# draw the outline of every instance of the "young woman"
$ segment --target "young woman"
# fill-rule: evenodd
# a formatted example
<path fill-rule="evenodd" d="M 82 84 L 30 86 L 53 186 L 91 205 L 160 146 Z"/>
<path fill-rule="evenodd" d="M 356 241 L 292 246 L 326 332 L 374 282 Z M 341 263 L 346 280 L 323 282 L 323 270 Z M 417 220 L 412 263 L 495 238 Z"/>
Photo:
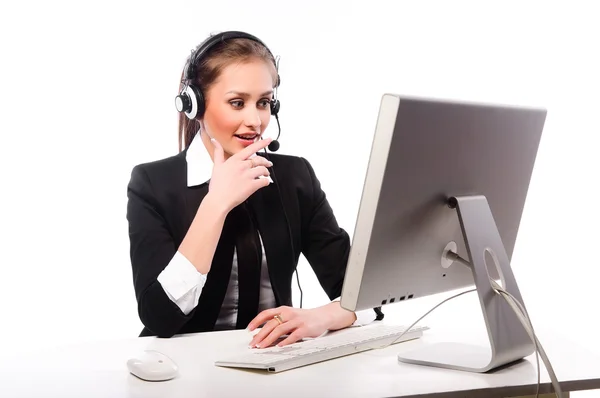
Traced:
<path fill-rule="evenodd" d="M 273 55 L 258 38 L 242 32 L 226 32 L 208 38 L 191 55 L 184 70 L 176 107 L 181 112 L 179 133 L 180 153 L 165 159 L 135 166 L 128 187 L 127 217 L 129 224 L 130 252 L 139 316 L 145 327 L 141 334 L 168 337 L 182 333 L 263 327 L 250 342 L 251 347 L 266 347 L 285 336 L 279 345 L 292 343 L 304 337 L 317 337 L 326 331 L 348 327 L 357 321 L 356 314 L 341 308 L 339 302 L 350 245 L 349 236 L 338 224 L 311 165 L 304 158 L 266 153 L 265 149 L 273 140 L 261 137 L 273 115 L 277 117 L 279 104 L 273 93 L 280 80 Z M 310 309 L 292 308 L 291 282 L 301 252 L 305 256 L 332 302 L 321 307 Z M 368 322 L 376 316 L 370 309 L 361 322 Z"/>

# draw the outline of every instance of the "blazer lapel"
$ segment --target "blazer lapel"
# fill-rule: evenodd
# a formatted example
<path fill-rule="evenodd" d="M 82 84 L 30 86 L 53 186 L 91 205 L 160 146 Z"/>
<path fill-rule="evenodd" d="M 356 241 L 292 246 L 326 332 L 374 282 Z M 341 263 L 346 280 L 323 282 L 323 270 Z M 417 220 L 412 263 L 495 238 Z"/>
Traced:
<path fill-rule="evenodd" d="M 208 192 L 209 183 L 205 183 L 198 186 L 188 187 L 185 188 L 185 206 L 184 215 L 185 230 L 187 231 L 193 220 L 202 201 Z"/>
<path fill-rule="evenodd" d="M 282 292 L 278 291 L 277 287 L 286 282 L 293 273 L 296 253 L 292 253 L 290 241 L 290 234 L 277 187 L 273 184 L 270 184 L 266 187 L 260 189 L 248 198 L 248 203 L 255 219 L 262 239 L 268 266 L 271 283 L 276 297 L 277 305 L 291 305 L 291 303 L 281 303 Z"/>

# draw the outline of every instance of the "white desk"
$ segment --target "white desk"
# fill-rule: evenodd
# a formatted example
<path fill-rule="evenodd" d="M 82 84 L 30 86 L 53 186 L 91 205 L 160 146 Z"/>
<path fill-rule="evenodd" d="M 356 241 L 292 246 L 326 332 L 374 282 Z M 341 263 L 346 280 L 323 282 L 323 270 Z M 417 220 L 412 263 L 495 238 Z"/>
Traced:
<path fill-rule="evenodd" d="M 361 353 L 277 374 L 271 374 L 255 371 L 215 367 L 213 361 L 246 348 L 249 341 L 249 332 L 235 331 L 197 334 L 169 339 L 140 338 L 56 348 L 0 361 L 0 397 L 84 397 L 88 398 L 97 397 L 171 397 L 264 397 L 423 397 L 483 397 L 490 398 L 528 395 L 534 393 L 536 380 L 535 356 L 492 374 L 474 374 L 398 363 L 396 358 L 398 351 L 436 340 L 436 331 L 432 328 L 423 339 L 399 344 L 380 350 Z M 565 391 L 600 389 L 600 361 L 598 357 L 573 343 L 552 339 L 538 332 Z M 173 358 L 180 367 L 180 377 L 166 382 L 144 382 L 129 374 L 125 364 L 128 358 L 147 348 L 158 349 Z M 549 381 L 542 364 L 543 391 L 548 391 Z"/>

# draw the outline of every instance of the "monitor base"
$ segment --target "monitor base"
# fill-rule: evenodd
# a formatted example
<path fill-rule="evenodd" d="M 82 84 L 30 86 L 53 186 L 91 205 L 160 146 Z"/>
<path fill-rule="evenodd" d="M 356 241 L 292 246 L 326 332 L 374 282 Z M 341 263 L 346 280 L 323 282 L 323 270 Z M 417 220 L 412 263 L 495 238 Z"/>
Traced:
<path fill-rule="evenodd" d="M 480 347 L 456 343 L 438 343 L 398 355 L 398 360 L 402 362 L 482 373 L 519 360 L 535 352 L 535 346 L 516 314 L 503 297 L 494 290 L 490 280 L 500 280 L 499 284 L 525 307 L 490 208 L 485 196 L 472 196 L 454 197 L 450 199 L 450 206 L 457 210 L 470 261 L 467 263 L 472 270 L 475 284 L 488 334 L 489 347 Z"/>

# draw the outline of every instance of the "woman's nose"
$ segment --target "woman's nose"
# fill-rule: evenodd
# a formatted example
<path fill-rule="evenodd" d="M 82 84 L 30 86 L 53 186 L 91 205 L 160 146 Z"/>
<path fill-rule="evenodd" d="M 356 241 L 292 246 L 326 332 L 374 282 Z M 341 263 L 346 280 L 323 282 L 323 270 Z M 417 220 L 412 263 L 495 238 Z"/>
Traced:
<path fill-rule="evenodd" d="M 258 109 L 257 108 L 249 107 L 247 110 L 245 117 L 245 122 L 246 126 L 258 128 L 256 127 L 260 127 L 261 123 L 260 113 Z"/>

